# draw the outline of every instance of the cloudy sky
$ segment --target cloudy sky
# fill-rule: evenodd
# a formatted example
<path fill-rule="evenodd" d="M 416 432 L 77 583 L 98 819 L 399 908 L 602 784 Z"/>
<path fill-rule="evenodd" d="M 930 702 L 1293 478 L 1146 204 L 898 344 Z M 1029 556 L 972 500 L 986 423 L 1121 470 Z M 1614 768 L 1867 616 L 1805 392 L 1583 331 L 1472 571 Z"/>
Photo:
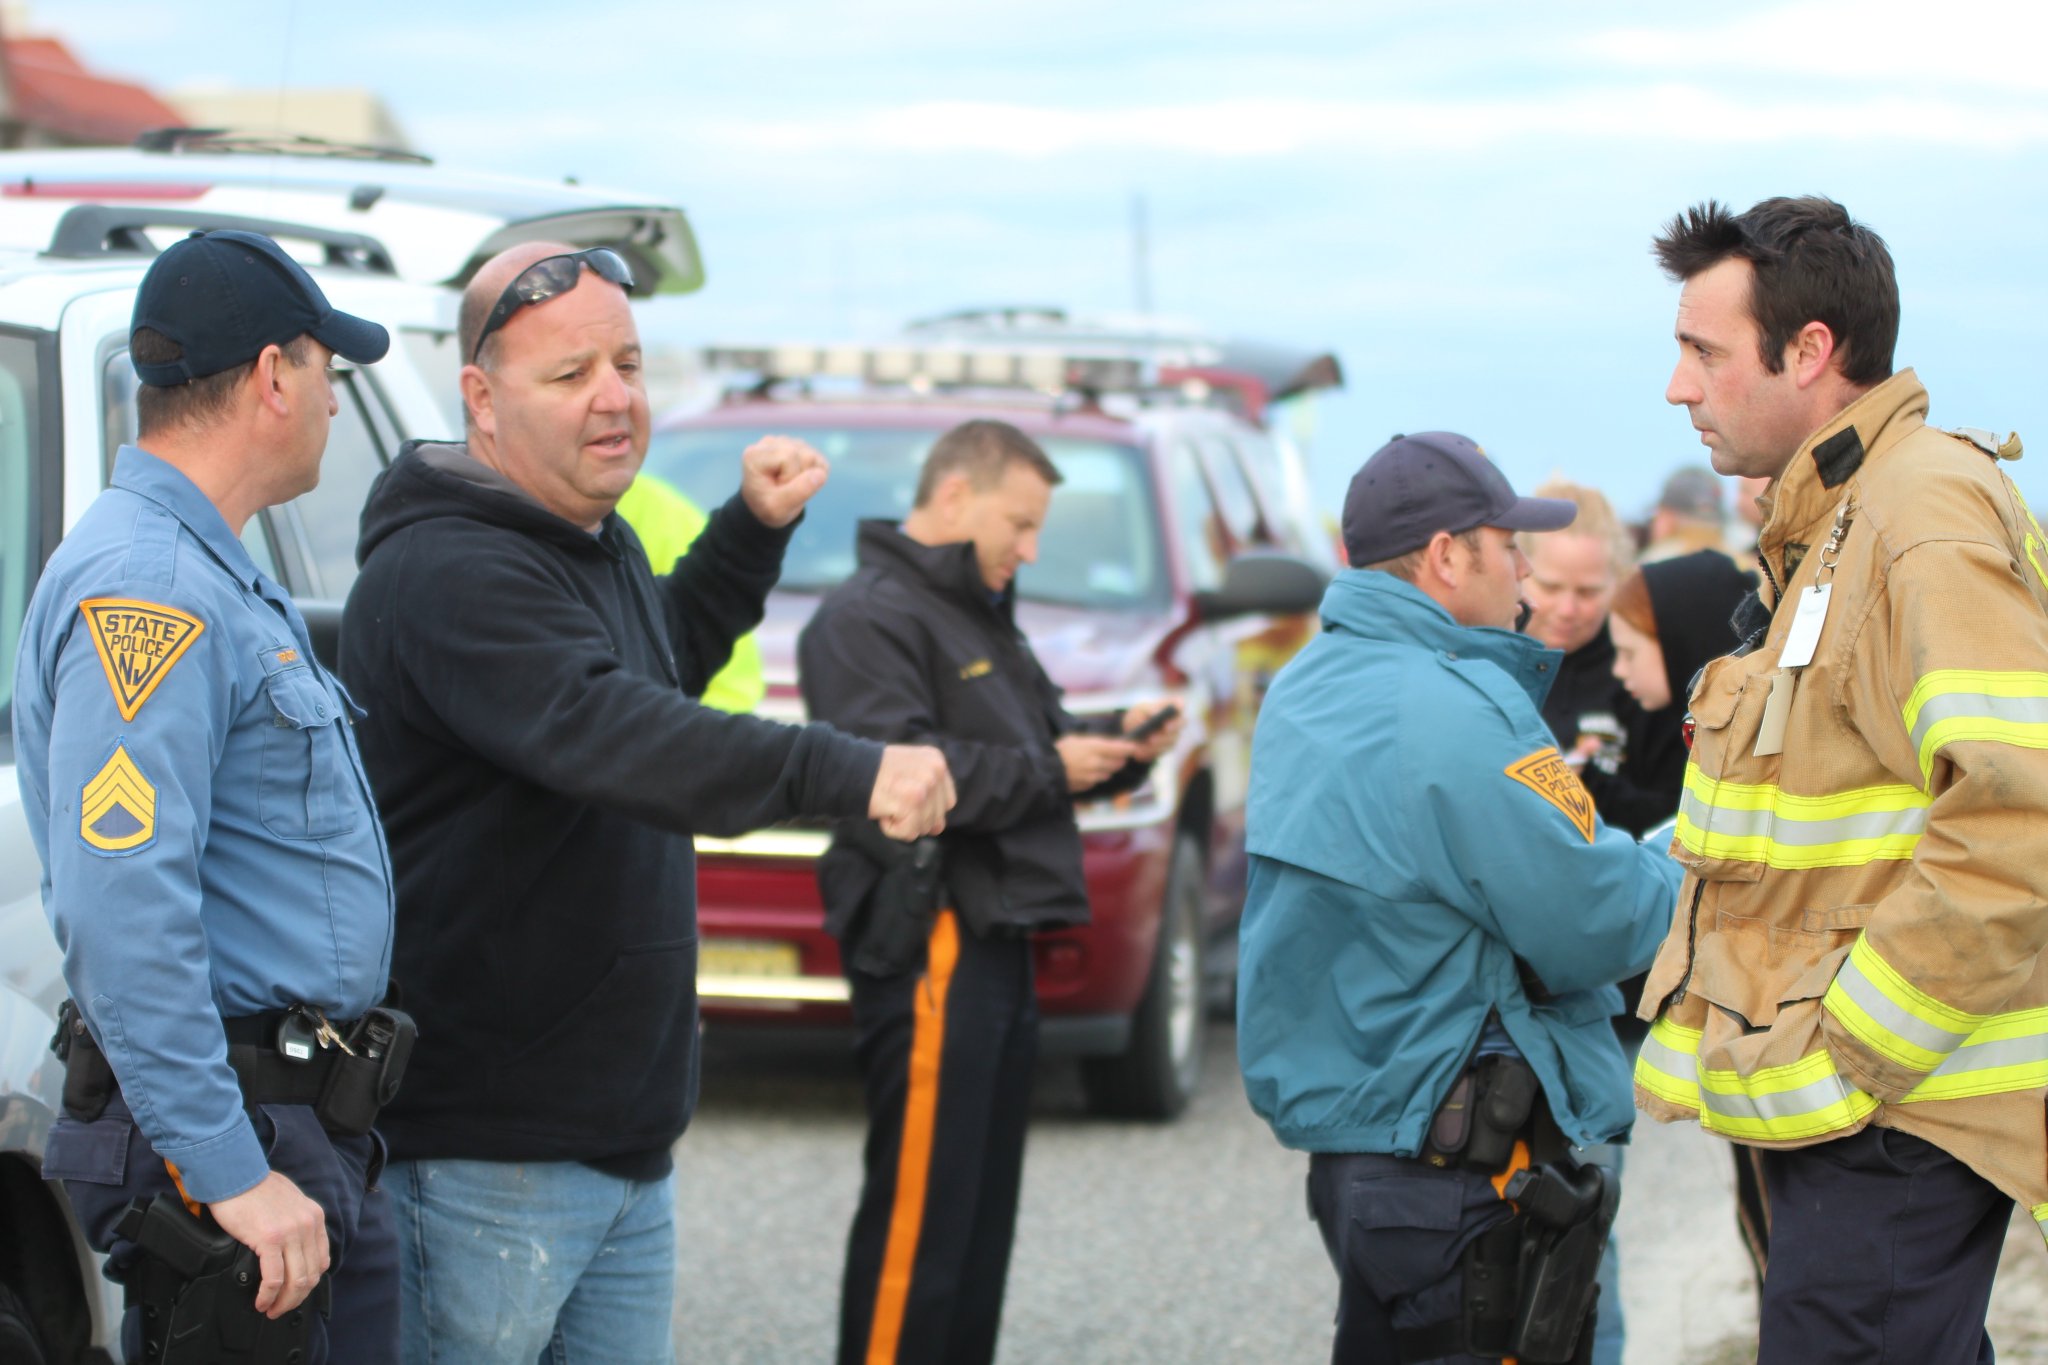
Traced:
<path fill-rule="evenodd" d="M 168 90 L 197 85 L 356 85 L 379 92 L 418 145 L 449 165 L 618 185 L 688 206 L 711 272 L 703 293 L 663 304 L 648 329 L 676 342 L 847 337 L 967 304 L 1043 303 L 1096 312 L 1133 308 L 1132 199 L 1147 203 L 1156 306 L 1215 330 L 1336 349 L 1350 390 L 1320 406 L 1315 457 L 1328 496 L 1389 433 L 1449 426 L 1481 440 L 1524 485 L 1555 469 L 1606 486 L 1628 514 L 1644 510 L 1667 471 L 1704 455 L 1682 413 L 1662 404 L 1676 292 L 1647 256 L 1658 225 L 1687 203 L 1815 192 L 1833 195 L 1886 236 L 1898 261 L 1905 315 L 1898 357 L 1930 384 L 1937 423 L 2020 429 L 2038 452 L 2014 471 L 2037 504 L 2048 503 L 2048 276 L 2042 265 L 2048 190 L 2048 6 L 2009 0 L 1805 0 L 1684 7 L 1565 0 L 1545 6 L 1380 0 L 1146 0 L 677 2 L 208 0 L 204 25 L 165 0 L 36 0 L 32 14 L 98 67 Z"/>

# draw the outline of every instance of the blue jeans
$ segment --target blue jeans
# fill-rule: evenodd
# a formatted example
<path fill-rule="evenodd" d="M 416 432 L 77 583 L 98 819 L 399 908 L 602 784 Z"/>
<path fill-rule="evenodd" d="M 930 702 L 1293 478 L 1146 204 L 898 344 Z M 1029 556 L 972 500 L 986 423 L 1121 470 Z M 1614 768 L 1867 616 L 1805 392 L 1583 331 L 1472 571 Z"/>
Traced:
<path fill-rule="evenodd" d="M 408 1365 L 664 1365 L 674 1361 L 672 1314 L 676 1261 L 673 1176 L 649 1183 L 621 1179 L 574 1162 L 524 1163 L 453 1160 L 393 1162 L 383 1180 L 397 1204 L 401 1261 L 403 1361 Z"/>

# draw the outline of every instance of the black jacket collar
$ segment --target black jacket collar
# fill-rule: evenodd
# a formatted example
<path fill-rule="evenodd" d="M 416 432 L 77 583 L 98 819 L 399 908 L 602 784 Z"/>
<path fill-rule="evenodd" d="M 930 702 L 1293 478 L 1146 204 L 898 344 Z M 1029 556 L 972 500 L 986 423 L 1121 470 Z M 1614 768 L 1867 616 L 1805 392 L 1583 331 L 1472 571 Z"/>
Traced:
<path fill-rule="evenodd" d="M 898 523 L 883 519 L 864 519 L 858 524 L 857 555 L 861 567 L 911 572 L 936 591 L 970 607 L 995 613 L 1006 625 L 1014 621 L 1014 581 L 999 594 L 991 593 L 983 581 L 972 541 L 929 546 L 905 536 Z"/>

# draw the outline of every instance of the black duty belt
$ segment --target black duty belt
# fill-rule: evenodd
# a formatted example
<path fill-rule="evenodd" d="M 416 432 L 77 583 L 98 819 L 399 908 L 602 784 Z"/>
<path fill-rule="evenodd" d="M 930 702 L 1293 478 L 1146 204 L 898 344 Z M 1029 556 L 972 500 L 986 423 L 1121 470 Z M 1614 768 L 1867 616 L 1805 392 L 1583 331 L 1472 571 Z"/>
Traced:
<path fill-rule="evenodd" d="M 331 1071 L 348 1055 L 338 1044 L 321 1041 L 319 1018 L 302 1011 L 281 1010 L 223 1019 L 228 1061 L 236 1073 L 246 1104 L 317 1104 Z M 333 1022 L 329 1027 L 335 1037 L 346 1038 L 356 1031 L 359 1021 Z M 305 1055 L 287 1055 L 282 1046 L 303 1046 Z M 302 1033 L 304 1042 L 292 1041 Z"/>
<path fill-rule="evenodd" d="M 412 1020 L 400 1010 L 379 1006 L 360 1019 L 334 1023 L 307 1009 L 270 1011 L 222 1020 L 229 1063 L 236 1075 L 245 1105 L 306 1105 L 314 1107 L 324 1126 L 337 1135 L 367 1134 L 378 1112 L 394 1096 L 408 1061 L 416 1032 Z M 51 1050 L 65 1062 L 64 1110 L 74 1118 L 87 1123 L 99 1117 L 118 1085 L 111 1069 L 72 1000 L 63 1002 Z"/>

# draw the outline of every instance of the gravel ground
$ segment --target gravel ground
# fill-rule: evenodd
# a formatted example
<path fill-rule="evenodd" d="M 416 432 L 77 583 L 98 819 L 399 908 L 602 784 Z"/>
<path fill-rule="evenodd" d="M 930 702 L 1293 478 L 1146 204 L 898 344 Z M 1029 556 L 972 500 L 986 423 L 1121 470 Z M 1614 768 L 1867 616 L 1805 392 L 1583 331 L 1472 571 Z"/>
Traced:
<path fill-rule="evenodd" d="M 1072 1065 L 1042 1067 L 1003 1329 L 1001 1365 L 1137 1365 L 1141 1362 L 1319 1362 L 1327 1359 L 1335 1282 L 1303 1203 L 1304 1157 L 1281 1149 L 1246 1105 L 1236 1073 L 1230 1028 L 1211 1028 L 1205 1087 L 1186 1115 L 1171 1126 L 1101 1121 L 1086 1116 Z M 678 1351 L 688 1365 L 826 1362 L 832 1358 L 842 1243 L 858 1190 L 862 1120 L 858 1080 L 842 1047 L 772 1048 L 716 1036 L 708 1039 L 702 1108 L 678 1151 Z M 1755 1305 L 1732 1217 L 1729 1164 L 1719 1142 L 1692 1129 L 1643 1123 L 1630 1154 L 1619 1231 L 1630 1339 L 1626 1365 L 1727 1365 L 1754 1360 Z M 2014 1224 L 1991 1315 L 2000 1362 L 2048 1362 L 2048 1257 L 2029 1218 Z"/>

